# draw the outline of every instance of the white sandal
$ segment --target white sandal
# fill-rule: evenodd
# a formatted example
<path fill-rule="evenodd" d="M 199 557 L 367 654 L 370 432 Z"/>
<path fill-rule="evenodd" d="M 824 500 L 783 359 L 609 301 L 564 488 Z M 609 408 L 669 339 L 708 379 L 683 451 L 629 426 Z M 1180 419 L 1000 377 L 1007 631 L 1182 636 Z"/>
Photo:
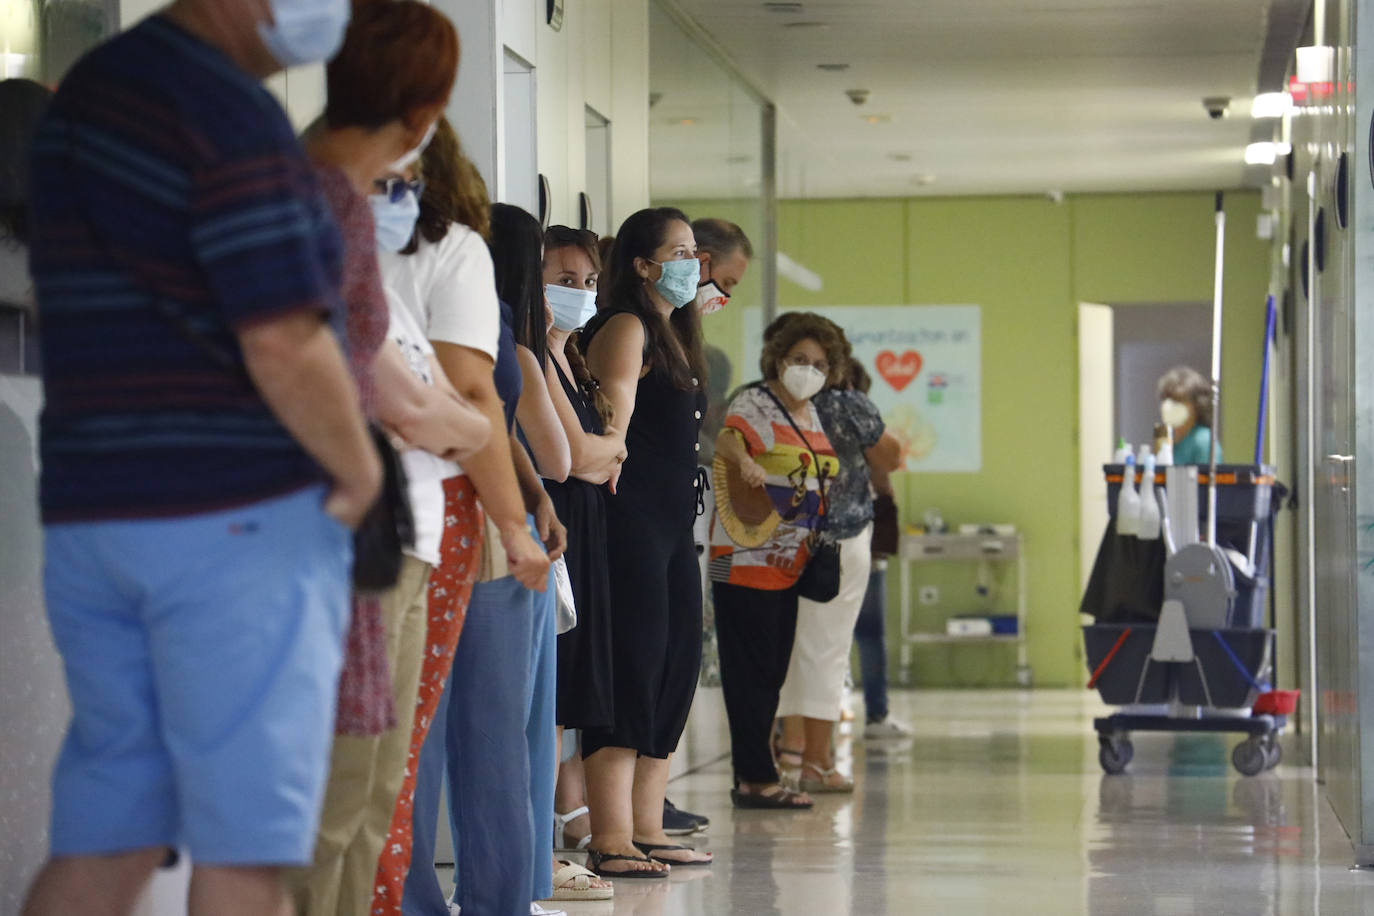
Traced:
<path fill-rule="evenodd" d="M 840 774 L 834 766 L 827 769 L 823 769 L 811 763 L 805 763 L 802 769 L 803 775 L 799 782 L 801 792 L 809 794 L 846 794 L 853 793 L 855 788 L 853 780 Z M 820 777 L 819 779 L 811 779 L 804 776 L 808 771 Z M 842 776 L 838 783 L 831 783 L 830 778 L 834 776 Z"/>
<path fill-rule="evenodd" d="M 553 876 L 554 891 L 551 900 L 558 901 L 596 901 L 613 899 L 615 887 L 594 887 L 591 882 L 595 880 L 604 880 L 586 868 L 561 859 L 558 864 L 562 866 Z M 564 887 L 569 881 L 573 882 L 572 887 Z"/>
<path fill-rule="evenodd" d="M 590 844 L 592 837 L 590 832 L 578 840 L 576 846 L 568 846 L 566 831 L 567 825 L 581 816 L 589 814 L 589 807 L 583 806 L 565 814 L 560 815 L 555 812 L 554 818 L 555 838 L 560 845 L 556 846 L 557 851 L 569 851 L 578 852 L 585 851 Z M 583 899 L 603 899 L 601 898 L 579 898 Z"/>

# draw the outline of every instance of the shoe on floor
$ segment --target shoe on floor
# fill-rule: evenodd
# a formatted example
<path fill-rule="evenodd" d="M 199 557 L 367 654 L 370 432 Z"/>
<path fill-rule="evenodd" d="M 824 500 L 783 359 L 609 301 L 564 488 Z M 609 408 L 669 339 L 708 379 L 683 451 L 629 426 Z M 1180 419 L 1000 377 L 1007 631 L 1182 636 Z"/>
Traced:
<path fill-rule="evenodd" d="M 553 910 L 545 908 L 536 902 L 532 902 L 530 908 L 530 916 L 567 916 L 566 911 L 560 910 Z"/>
<path fill-rule="evenodd" d="M 697 822 L 700 828 L 707 828 L 710 824 L 710 820 L 708 816 L 686 811 L 677 807 L 671 800 L 665 798 L 665 811 L 670 809 L 682 814 L 691 819 Z"/>
<path fill-rule="evenodd" d="M 882 719 L 868 722 L 865 727 L 863 735 L 865 739 L 877 739 L 910 737 L 913 733 L 912 729 L 906 724 L 887 715 Z"/>
<path fill-rule="evenodd" d="M 669 802 L 665 801 L 663 812 L 663 832 L 669 836 L 684 836 L 692 834 L 703 828 L 696 816 L 678 809 Z"/>
<path fill-rule="evenodd" d="M 461 916 L 461 908 L 457 903 L 449 902 L 448 905 L 449 916 Z"/>

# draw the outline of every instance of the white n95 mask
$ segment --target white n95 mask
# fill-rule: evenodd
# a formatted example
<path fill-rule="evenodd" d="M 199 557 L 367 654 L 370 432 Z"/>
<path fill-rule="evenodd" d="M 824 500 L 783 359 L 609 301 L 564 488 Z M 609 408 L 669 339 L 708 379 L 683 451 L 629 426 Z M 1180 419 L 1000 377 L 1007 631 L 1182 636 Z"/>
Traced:
<path fill-rule="evenodd" d="M 827 375 L 812 365 L 788 365 L 784 371 L 781 379 L 784 387 L 796 399 L 800 401 L 808 400 L 820 391 L 825 386 Z"/>
<path fill-rule="evenodd" d="M 1160 409 L 1161 419 L 1163 423 L 1172 428 L 1177 428 L 1188 422 L 1189 412 L 1187 405 L 1170 398 L 1166 398 L 1161 401 Z"/>

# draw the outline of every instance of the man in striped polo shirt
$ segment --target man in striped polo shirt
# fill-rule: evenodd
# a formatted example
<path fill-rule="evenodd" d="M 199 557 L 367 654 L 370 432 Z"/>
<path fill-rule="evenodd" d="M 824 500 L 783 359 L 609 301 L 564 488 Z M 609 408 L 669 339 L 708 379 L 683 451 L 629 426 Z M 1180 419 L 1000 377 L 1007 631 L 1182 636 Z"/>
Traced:
<path fill-rule="evenodd" d="M 349 19 L 344 0 L 179 0 L 172 6 L 91 52 L 66 77 L 34 139 L 31 266 L 41 315 L 46 400 L 41 437 L 46 596 L 51 627 L 65 667 L 74 714 L 54 775 L 51 860 L 32 888 L 25 914 L 126 912 L 169 847 L 186 849 L 194 862 L 190 913 L 288 914 L 277 869 L 309 863 L 323 789 L 348 605 L 349 532 L 375 498 L 381 475 L 337 337 L 341 243 L 289 121 L 259 80 L 283 67 L 330 57 Z"/>

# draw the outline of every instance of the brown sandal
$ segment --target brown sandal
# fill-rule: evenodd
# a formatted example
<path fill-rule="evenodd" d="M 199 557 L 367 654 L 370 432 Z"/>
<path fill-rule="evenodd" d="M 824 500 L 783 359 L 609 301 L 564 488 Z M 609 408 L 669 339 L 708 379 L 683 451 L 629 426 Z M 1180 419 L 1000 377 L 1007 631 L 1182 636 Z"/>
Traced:
<path fill-rule="evenodd" d="M 801 801 L 801 794 L 780 784 L 766 792 L 744 792 L 737 788 L 731 790 L 731 800 L 736 808 L 745 809 L 793 810 L 806 810 L 812 808 L 815 803 L 809 800 Z"/>

